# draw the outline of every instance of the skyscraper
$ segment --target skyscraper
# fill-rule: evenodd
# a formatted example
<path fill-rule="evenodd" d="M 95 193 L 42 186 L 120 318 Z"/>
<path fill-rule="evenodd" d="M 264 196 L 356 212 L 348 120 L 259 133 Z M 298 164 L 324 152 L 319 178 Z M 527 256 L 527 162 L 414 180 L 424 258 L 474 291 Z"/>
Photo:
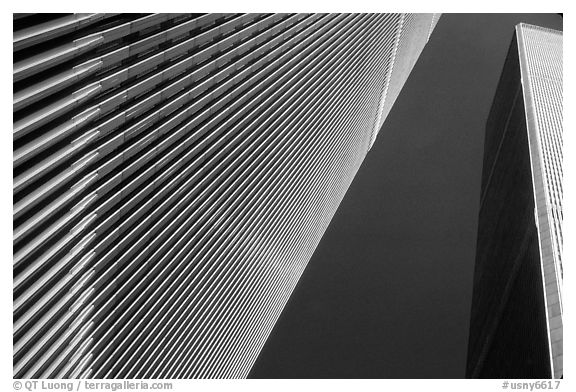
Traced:
<path fill-rule="evenodd" d="M 562 130 L 562 32 L 525 24 L 520 24 L 516 27 L 486 126 L 481 198 L 467 368 L 467 377 L 506 378 L 558 378 L 563 375 L 562 318 Z"/>
<path fill-rule="evenodd" d="M 14 377 L 58 377 L 133 378 L 246 377 L 264 343 L 437 22 L 438 15 L 396 14 L 14 14 L 13 65 L 14 227 Z"/>

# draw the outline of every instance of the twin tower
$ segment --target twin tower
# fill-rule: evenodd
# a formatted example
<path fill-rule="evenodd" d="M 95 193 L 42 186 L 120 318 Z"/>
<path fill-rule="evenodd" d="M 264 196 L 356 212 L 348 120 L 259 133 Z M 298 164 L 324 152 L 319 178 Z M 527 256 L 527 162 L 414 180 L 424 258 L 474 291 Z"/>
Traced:
<path fill-rule="evenodd" d="M 13 44 L 13 373 L 15 378 L 237 378 L 246 377 L 420 54 L 439 19 L 436 14 L 15 14 Z M 557 377 L 562 374 L 561 163 L 562 141 L 562 104 L 561 33 L 520 25 L 517 31 L 488 123 L 469 359 L 469 376 L 493 375 L 490 364 L 506 360 L 506 346 L 534 339 L 534 347 L 523 352 L 536 376 Z M 518 322 L 525 328 L 510 341 L 507 334 Z"/>

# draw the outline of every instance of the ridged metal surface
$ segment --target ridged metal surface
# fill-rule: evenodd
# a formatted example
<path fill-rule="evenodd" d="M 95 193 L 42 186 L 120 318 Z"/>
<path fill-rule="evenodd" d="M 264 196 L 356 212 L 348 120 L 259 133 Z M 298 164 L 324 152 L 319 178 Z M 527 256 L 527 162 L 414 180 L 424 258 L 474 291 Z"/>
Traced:
<path fill-rule="evenodd" d="M 562 209 L 563 191 L 562 184 L 563 172 L 562 168 L 563 156 L 563 32 L 526 24 L 519 24 L 516 28 L 518 44 L 530 150 L 535 203 L 535 210 L 542 267 L 543 289 L 546 306 L 552 373 L 555 378 L 563 377 L 563 321 L 562 293 L 563 281 L 562 256 L 562 226 L 563 216 Z"/>
<path fill-rule="evenodd" d="M 389 60 L 386 66 L 387 73 L 383 87 L 383 91 L 377 118 L 375 122 L 373 134 L 370 146 L 373 144 L 383 124 L 399 94 L 407 78 L 414 66 L 424 47 L 428 41 L 433 30 L 441 14 L 401 14 L 398 16 L 397 33 L 394 35 L 395 39 L 394 46 L 390 48 Z"/>
<path fill-rule="evenodd" d="M 410 68 L 399 77 L 401 87 L 437 20 L 437 16 L 423 16 L 421 29 L 403 31 L 400 22 L 406 15 L 382 14 L 120 14 L 32 15 L 14 16 L 14 339 L 14 378 L 64 377 L 131 378 L 245 377 L 250 369 L 374 139 L 374 125 L 384 121 L 385 90 L 394 69 L 399 36 L 421 35 Z"/>

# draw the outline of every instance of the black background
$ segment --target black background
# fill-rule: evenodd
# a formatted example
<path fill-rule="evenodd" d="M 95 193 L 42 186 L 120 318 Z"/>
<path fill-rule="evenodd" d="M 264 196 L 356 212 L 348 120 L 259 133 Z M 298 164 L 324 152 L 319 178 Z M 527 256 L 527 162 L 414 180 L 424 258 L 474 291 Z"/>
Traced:
<path fill-rule="evenodd" d="M 472 285 L 485 122 L 516 23 L 525 22 L 562 30 L 562 17 L 555 14 L 443 14 L 387 119 L 372 149 L 367 156 L 250 373 L 253 378 L 464 378 Z"/>

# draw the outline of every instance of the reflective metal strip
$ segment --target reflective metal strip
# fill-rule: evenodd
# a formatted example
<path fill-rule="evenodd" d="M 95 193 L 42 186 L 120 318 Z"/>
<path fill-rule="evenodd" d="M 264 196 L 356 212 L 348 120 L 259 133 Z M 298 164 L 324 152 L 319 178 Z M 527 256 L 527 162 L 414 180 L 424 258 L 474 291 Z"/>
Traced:
<path fill-rule="evenodd" d="M 113 16 L 113 14 L 101 14 L 95 13 L 93 14 L 75 14 L 67 16 L 47 22 L 18 31 L 13 33 L 13 51 L 21 50 L 28 47 L 62 35 L 99 20 Z"/>

